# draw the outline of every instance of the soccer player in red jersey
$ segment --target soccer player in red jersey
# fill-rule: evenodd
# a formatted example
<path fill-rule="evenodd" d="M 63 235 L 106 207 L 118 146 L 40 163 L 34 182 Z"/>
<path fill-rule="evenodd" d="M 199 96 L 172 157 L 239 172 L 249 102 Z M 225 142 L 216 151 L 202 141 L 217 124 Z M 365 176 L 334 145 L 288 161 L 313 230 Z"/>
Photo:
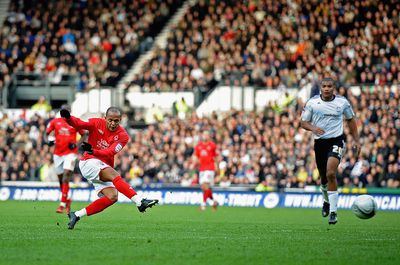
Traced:
<path fill-rule="evenodd" d="M 137 193 L 122 178 L 114 168 L 114 156 L 123 149 L 129 140 L 127 132 L 119 125 L 121 120 L 121 110 L 116 107 L 110 107 L 106 112 L 105 118 L 93 118 L 86 122 L 70 115 L 70 111 L 63 109 L 60 112 L 61 116 L 72 126 L 77 129 L 84 129 L 89 131 L 88 142 L 84 142 L 82 145 L 83 150 L 86 151 L 80 160 L 79 165 L 82 175 L 91 183 L 92 183 L 100 198 L 81 210 L 68 213 L 69 219 L 68 228 L 73 229 L 75 225 L 82 217 L 93 215 L 102 211 L 113 204 L 118 200 L 118 191 L 123 194 L 134 202 L 141 213 L 158 203 L 158 200 L 141 199 Z"/>
<path fill-rule="evenodd" d="M 214 210 L 218 209 L 217 208 L 217 202 L 213 199 L 213 195 L 211 187 L 214 183 L 215 171 L 215 158 L 217 154 L 216 149 L 216 144 L 210 140 L 210 134 L 207 130 L 202 133 L 202 138 L 200 142 L 195 146 L 194 154 L 198 161 L 199 165 L 199 183 L 203 192 L 203 201 L 201 205 L 200 209 L 204 211 L 206 206 L 208 200 L 212 205 Z"/>
<path fill-rule="evenodd" d="M 69 213 L 70 209 L 71 199 L 68 199 L 69 185 L 74 168 L 78 153 L 77 142 L 77 130 L 69 125 L 63 118 L 56 118 L 51 120 L 46 129 L 46 135 L 49 136 L 53 131 L 55 136 L 55 141 L 47 141 L 49 146 L 55 145 L 53 158 L 55 166 L 55 170 L 60 182 L 61 197 L 60 204 L 56 211 L 57 213 L 61 213 L 65 212 Z M 84 137 L 85 131 L 80 129 L 79 133 Z M 62 108 L 69 109 L 69 106 L 63 104 Z"/>

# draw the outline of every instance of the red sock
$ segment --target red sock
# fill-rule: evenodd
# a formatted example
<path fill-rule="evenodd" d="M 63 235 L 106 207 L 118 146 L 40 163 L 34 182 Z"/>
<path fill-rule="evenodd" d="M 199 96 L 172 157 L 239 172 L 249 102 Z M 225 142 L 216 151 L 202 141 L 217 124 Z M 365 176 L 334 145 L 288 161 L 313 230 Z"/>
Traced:
<path fill-rule="evenodd" d="M 208 196 L 207 193 L 208 190 L 203 190 L 203 202 L 206 203 L 207 201 Z"/>
<path fill-rule="evenodd" d="M 102 211 L 108 207 L 115 203 L 107 197 L 106 198 L 105 196 L 99 199 L 98 199 L 86 207 L 86 211 L 88 216 L 98 213 Z"/>
<path fill-rule="evenodd" d="M 130 199 L 135 195 L 137 194 L 133 188 L 129 186 L 129 184 L 124 181 L 121 176 L 116 176 L 118 177 L 114 178 L 112 182 L 118 191 L 125 195 L 126 197 Z"/>
<path fill-rule="evenodd" d="M 69 189 L 69 183 L 63 183 L 61 187 L 62 196 L 61 197 L 61 202 L 67 202 Z"/>
<path fill-rule="evenodd" d="M 213 199 L 213 196 L 212 189 L 208 189 L 206 190 L 207 198 Z"/>

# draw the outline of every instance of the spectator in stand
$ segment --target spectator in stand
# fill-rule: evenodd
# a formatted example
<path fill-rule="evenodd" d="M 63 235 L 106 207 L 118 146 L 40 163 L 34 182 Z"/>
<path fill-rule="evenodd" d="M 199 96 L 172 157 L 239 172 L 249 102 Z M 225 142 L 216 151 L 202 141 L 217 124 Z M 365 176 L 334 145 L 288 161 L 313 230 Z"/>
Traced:
<path fill-rule="evenodd" d="M 163 120 L 142 130 L 130 130 L 132 140 L 122 152 L 114 165 L 122 172 L 138 171 L 137 176 L 143 184 L 158 183 L 180 183 L 186 172 L 189 178 L 185 180 L 193 185 L 199 184 L 195 165 L 191 158 L 193 153 L 194 145 L 198 140 L 199 131 L 209 130 L 215 136 L 214 140 L 218 147 L 217 170 L 215 185 L 255 185 L 267 179 L 268 186 L 276 189 L 309 185 L 319 185 L 318 176 L 310 138 L 303 130 L 299 130 L 299 117 L 305 103 L 298 99 L 278 112 L 274 112 L 271 104 L 267 105 L 264 111 L 247 113 L 234 110 L 201 118 L 194 113 L 189 114 L 184 120 L 166 115 Z M 400 86 L 361 86 L 357 94 L 352 94 L 351 89 L 339 88 L 338 94 L 346 95 L 357 116 L 357 122 L 360 129 L 360 140 L 362 148 L 360 157 L 367 162 L 363 176 L 363 180 L 352 178 L 351 173 L 357 161 L 349 145 L 338 171 L 338 187 L 385 187 L 400 188 L 397 178 L 399 171 L 399 167 L 390 166 L 390 174 L 395 173 L 394 177 L 387 178 L 390 164 L 400 164 L 400 148 L 398 139 L 400 138 Z M 28 179 L 36 180 L 44 158 L 51 151 L 42 141 L 46 123 L 45 119 L 35 115 L 30 119 L 24 117 L 13 120 L 4 114 L 0 120 L 0 162 L 3 180 L 19 179 L 19 172 L 11 176 L 6 173 L 12 165 L 12 161 L 17 161 L 16 171 L 21 172 L 25 161 L 29 163 Z M 297 177 L 304 166 L 307 177 L 305 182 L 301 182 Z M 240 163 L 243 174 L 237 179 Z M 345 126 L 345 135 L 350 134 Z M 137 164 L 132 165 L 133 160 L 137 160 Z M 133 169 L 138 167 L 142 170 Z"/>
<path fill-rule="evenodd" d="M 174 106 L 175 107 L 178 118 L 183 119 L 185 119 L 187 114 L 189 111 L 189 107 L 186 102 L 184 97 L 181 97 L 176 103 Z"/>
<path fill-rule="evenodd" d="M 9 14 L 3 25 L 0 34 L 0 90 L 11 82 L 11 75 L 15 73 L 26 75 L 33 74 L 39 78 L 48 78 L 53 83 L 58 84 L 64 75 L 78 73 L 80 79 L 94 79 L 94 82 L 88 82 L 86 88 L 97 81 L 106 86 L 115 86 L 121 77 L 141 53 L 149 49 L 153 42 L 154 38 L 173 14 L 183 2 L 183 0 L 151 1 L 130 1 L 126 0 L 118 1 L 55 1 L 26 0 L 22 1 L 10 1 Z M 80 84 L 77 89 L 83 90 Z"/>
<path fill-rule="evenodd" d="M 347 85 L 363 83 L 379 85 L 400 84 L 400 45 L 397 37 L 400 32 L 400 3 L 396 1 L 337 1 L 333 3 L 326 1 L 275 1 L 271 0 L 253 1 L 244 1 L 198 0 L 186 13 L 182 19 L 169 34 L 166 48 L 157 50 L 156 55 L 146 65 L 142 74 L 134 77 L 131 85 L 138 85 L 145 91 L 158 91 L 169 90 L 176 91 L 197 89 L 206 92 L 221 81 L 238 85 L 249 85 L 278 88 L 302 86 L 318 81 L 318 77 L 326 70 L 333 70 L 337 72 L 341 83 Z"/>
<path fill-rule="evenodd" d="M 46 116 L 46 114 L 52 110 L 52 108 L 50 104 L 49 104 L 44 96 L 40 96 L 37 102 L 33 106 L 32 104 L 31 110 L 32 110 L 39 113 L 40 115 L 45 116 Z"/>

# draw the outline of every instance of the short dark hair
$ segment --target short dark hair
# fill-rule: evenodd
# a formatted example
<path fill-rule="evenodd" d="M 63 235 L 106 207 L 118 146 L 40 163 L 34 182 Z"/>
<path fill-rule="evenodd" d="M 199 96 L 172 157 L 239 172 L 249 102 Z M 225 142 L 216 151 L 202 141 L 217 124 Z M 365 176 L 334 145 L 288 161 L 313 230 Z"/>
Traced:
<path fill-rule="evenodd" d="M 63 104 L 61 107 L 61 109 L 65 109 L 69 111 L 71 111 L 71 109 L 70 105 L 66 104 Z"/>
<path fill-rule="evenodd" d="M 120 108 L 112 106 L 113 107 L 109 107 L 106 112 L 106 117 L 110 112 L 119 113 L 119 116 L 123 115 L 122 114 L 122 112 Z"/>
<path fill-rule="evenodd" d="M 332 78 L 330 77 L 325 77 L 321 80 L 320 84 L 321 82 L 321 86 L 323 82 L 331 82 L 335 88 L 336 87 L 337 87 L 336 81 Z"/>

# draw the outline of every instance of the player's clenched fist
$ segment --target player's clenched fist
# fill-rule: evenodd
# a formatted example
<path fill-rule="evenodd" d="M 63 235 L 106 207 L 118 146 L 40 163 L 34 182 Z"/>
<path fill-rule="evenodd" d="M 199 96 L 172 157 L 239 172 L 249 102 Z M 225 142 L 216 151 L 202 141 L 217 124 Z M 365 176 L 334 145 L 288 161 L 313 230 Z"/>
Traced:
<path fill-rule="evenodd" d="M 82 149 L 88 153 L 91 154 L 93 153 L 93 150 L 92 145 L 86 142 L 83 142 L 82 145 Z"/>

